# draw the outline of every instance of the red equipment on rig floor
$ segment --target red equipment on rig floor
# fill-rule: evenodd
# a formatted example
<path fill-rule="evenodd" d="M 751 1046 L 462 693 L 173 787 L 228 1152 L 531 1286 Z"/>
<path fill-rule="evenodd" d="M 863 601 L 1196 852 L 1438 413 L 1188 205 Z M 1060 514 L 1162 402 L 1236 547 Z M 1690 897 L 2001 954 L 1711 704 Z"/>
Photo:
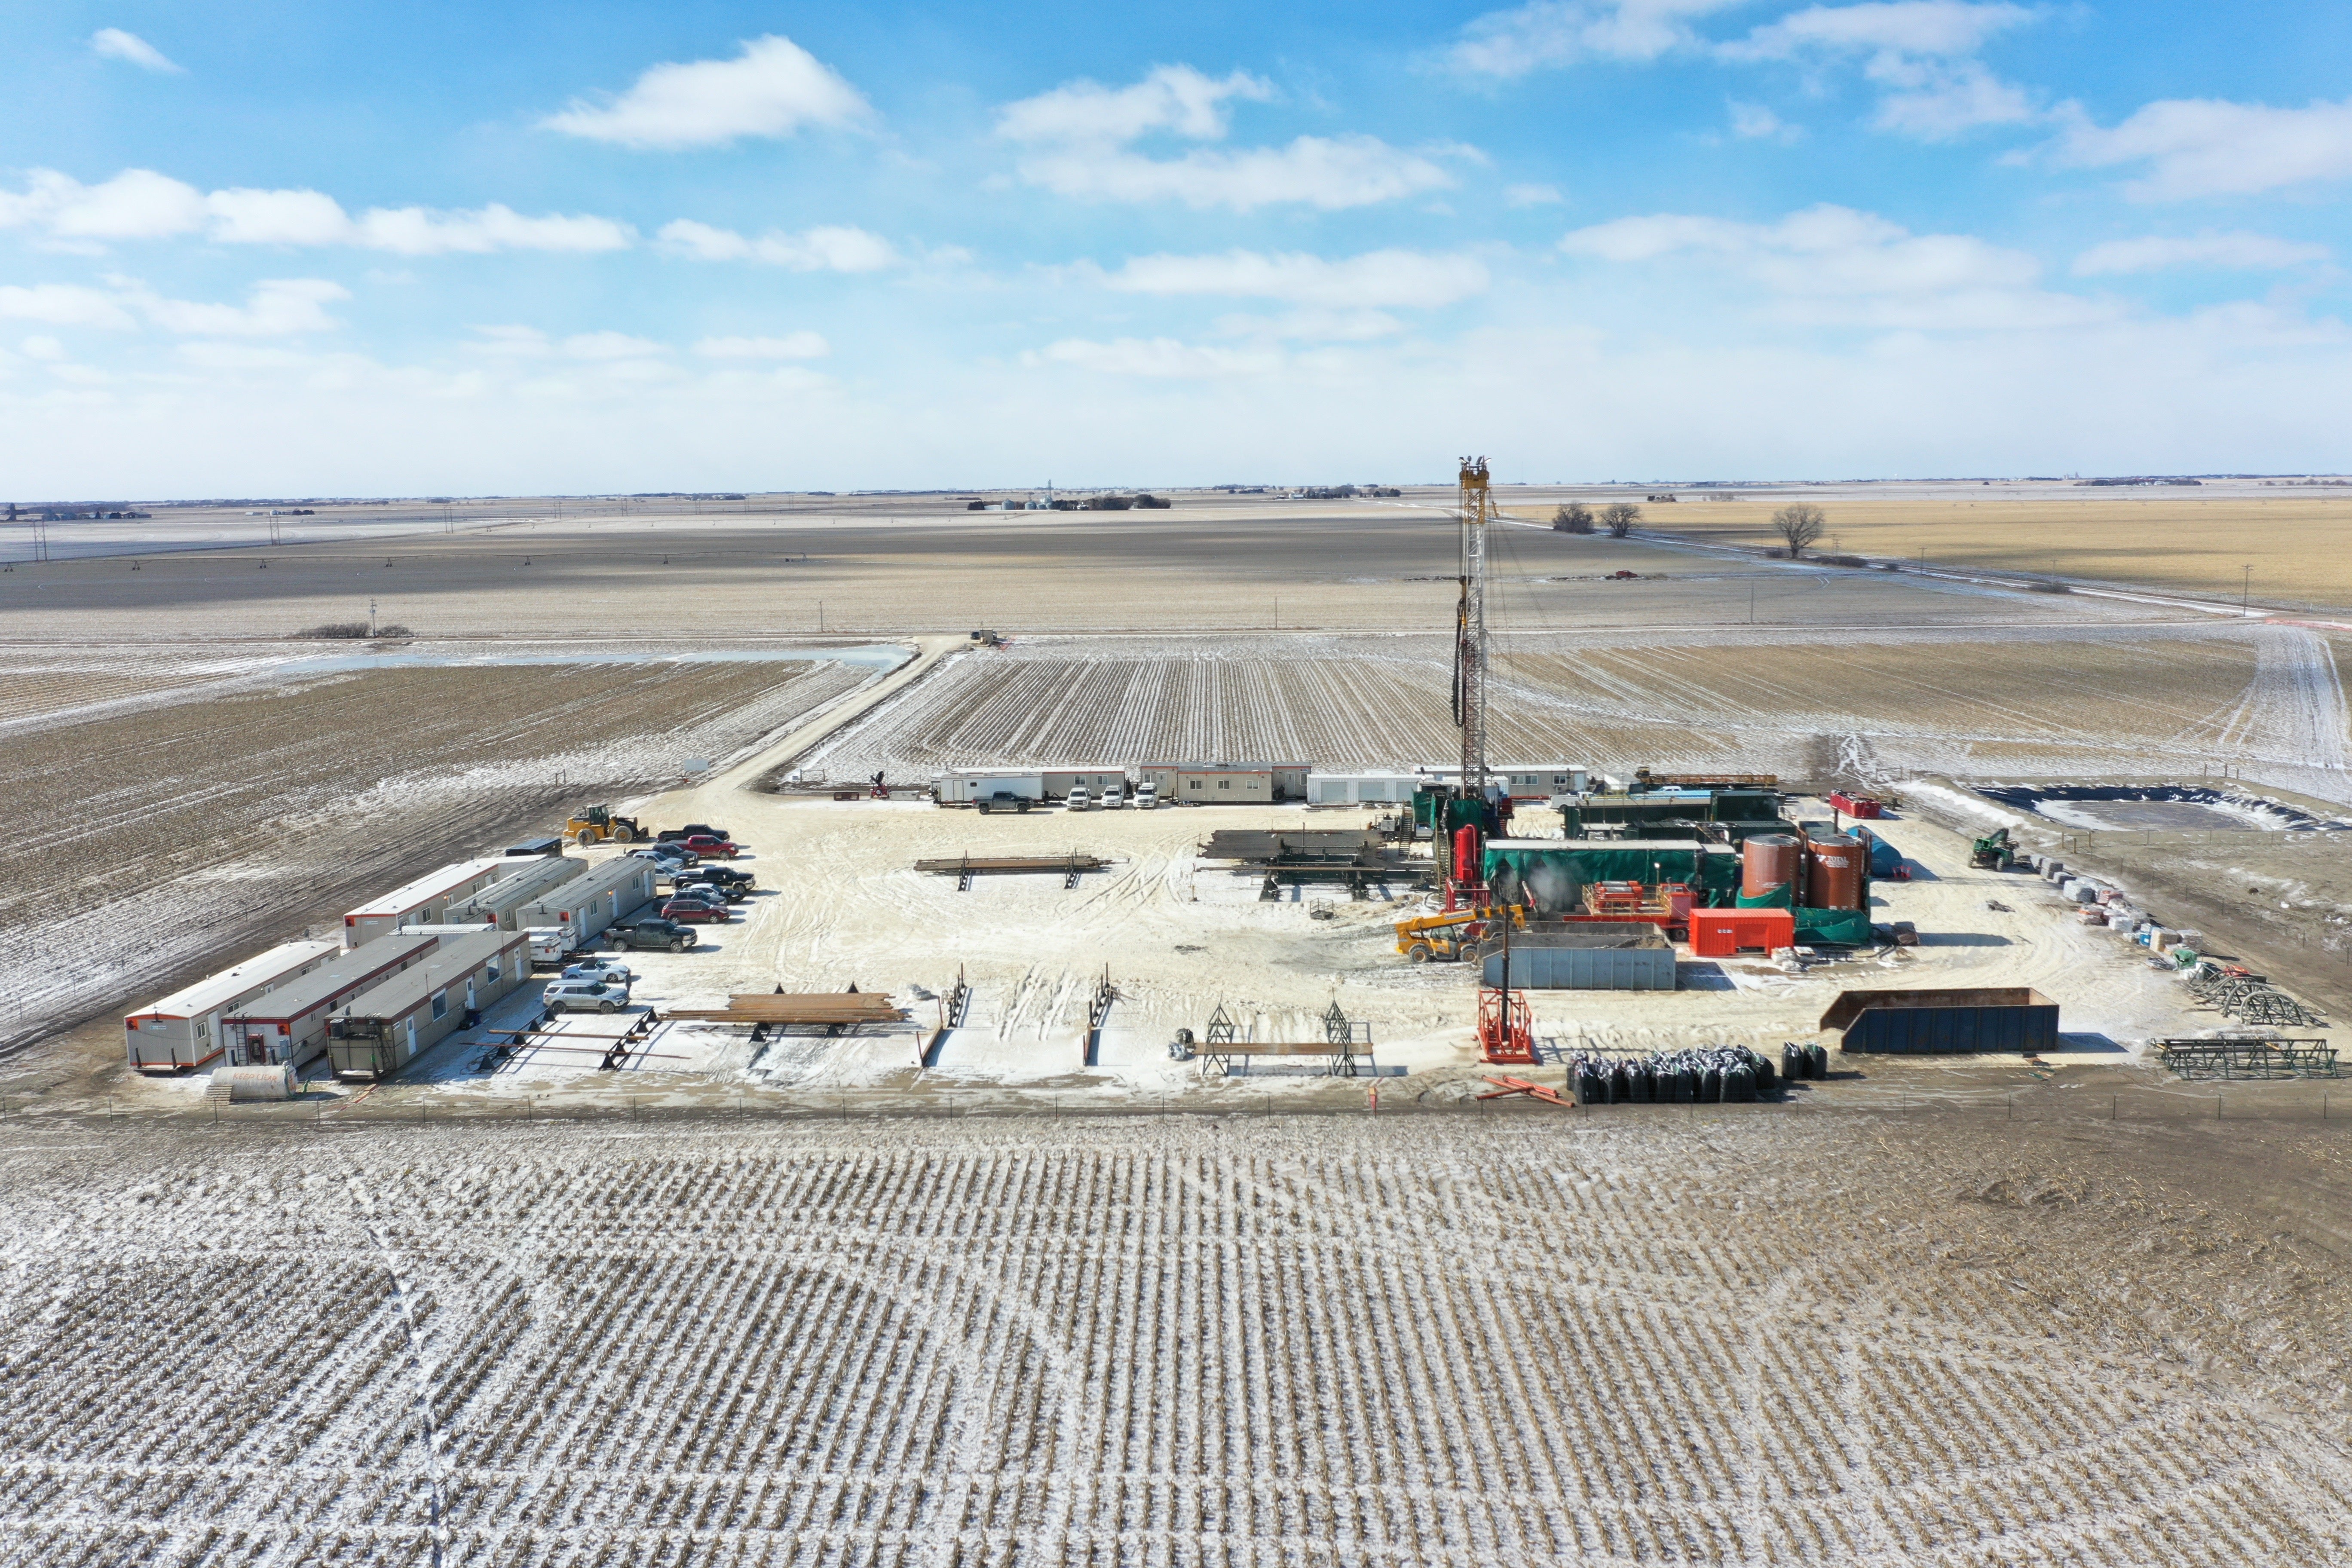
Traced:
<path fill-rule="evenodd" d="M 1875 797 L 1850 795 L 1844 792 L 1832 792 L 1826 797 L 1833 808 L 1848 816 L 1859 819 L 1877 819 L 1883 816 L 1883 804 Z"/>
<path fill-rule="evenodd" d="M 1524 993 L 1482 986 L 1479 994 L 1477 1033 L 1482 1062 L 1494 1065 L 1533 1065 L 1538 1061 L 1533 1049 L 1530 1010 Z"/>

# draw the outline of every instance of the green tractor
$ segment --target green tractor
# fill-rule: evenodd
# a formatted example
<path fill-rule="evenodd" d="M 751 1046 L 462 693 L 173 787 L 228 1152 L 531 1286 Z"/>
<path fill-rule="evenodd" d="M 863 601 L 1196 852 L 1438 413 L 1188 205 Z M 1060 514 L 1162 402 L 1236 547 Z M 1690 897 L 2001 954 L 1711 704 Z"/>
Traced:
<path fill-rule="evenodd" d="M 2001 827 L 1973 840 L 1970 862 L 1971 868 L 2007 870 L 2016 862 L 2017 855 L 2007 827 Z"/>

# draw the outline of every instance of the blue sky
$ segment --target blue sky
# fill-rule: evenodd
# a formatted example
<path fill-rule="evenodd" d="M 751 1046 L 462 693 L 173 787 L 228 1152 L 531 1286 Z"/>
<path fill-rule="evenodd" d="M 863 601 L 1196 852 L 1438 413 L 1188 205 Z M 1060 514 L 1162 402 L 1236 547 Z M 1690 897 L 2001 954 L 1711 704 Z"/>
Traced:
<path fill-rule="evenodd" d="M 1522 6 L 619 6 L 13 5 L 0 10 L 0 490 L 30 497 L 1443 479 L 1458 452 L 1486 451 L 1505 477 L 1536 479 L 2341 469 L 2347 468 L 2346 196 L 2352 192 L 2352 6 L 1540 0 Z"/>

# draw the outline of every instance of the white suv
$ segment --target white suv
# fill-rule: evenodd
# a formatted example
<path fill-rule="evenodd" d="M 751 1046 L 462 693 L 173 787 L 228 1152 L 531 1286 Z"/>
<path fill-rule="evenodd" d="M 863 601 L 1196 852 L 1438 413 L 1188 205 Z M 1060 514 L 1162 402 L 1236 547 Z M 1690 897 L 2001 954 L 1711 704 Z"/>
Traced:
<path fill-rule="evenodd" d="M 1104 810 L 1123 808 L 1127 803 L 1123 784 L 1113 783 L 1104 786 L 1099 804 Z"/>
<path fill-rule="evenodd" d="M 557 980 L 546 986 L 542 994 L 542 1003 L 551 1014 L 592 1010 L 610 1014 L 629 1003 L 629 986 L 625 984 L 590 979 Z"/>
<path fill-rule="evenodd" d="M 1135 793 L 1134 804 L 1135 809 L 1147 810 L 1156 809 L 1157 803 L 1156 784 L 1149 779 L 1138 784 Z"/>
<path fill-rule="evenodd" d="M 1070 787 L 1066 799 L 1066 809 L 1072 811 L 1082 811 L 1090 809 L 1092 805 L 1089 792 L 1083 784 L 1074 784 Z"/>

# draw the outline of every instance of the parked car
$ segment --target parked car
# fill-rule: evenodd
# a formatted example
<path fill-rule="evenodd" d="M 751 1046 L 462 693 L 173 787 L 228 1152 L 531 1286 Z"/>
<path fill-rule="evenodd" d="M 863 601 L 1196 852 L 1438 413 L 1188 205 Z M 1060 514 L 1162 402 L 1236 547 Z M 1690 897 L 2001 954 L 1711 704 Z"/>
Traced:
<path fill-rule="evenodd" d="M 628 1004 L 629 989 L 627 984 L 584 979 L 562 979 L 548 984 L 542 993 L 542 1003 L 551 1013 L 591 1010 L 609 1014 Z"/>
<path fill-rule="evenodd" d="M 677 842 L 653 846 L 627 852 L 633 857 L 646 858 L 660 866 L 673 869 L 699 864 L 700 857 Z"/>
<path fill-rule="evenodd" d="M 1127 802 L 1123 785 L 1118 783 L 1113 783 L 1105 786 L 1098 802 L 1103 809 L 1119 809 L 1124 807 Z"/>
<path fill-rule="evenodd" d="M 722 828 L 702 824 L 688 824 L 680 828 L 662 831 L 656 835 L 656 842 L 682 841 L 699 836 L 703 836 L 723 840 L 729 839 L 731 836 Z"/>
<path fill-rule="evenodd" d="M 559 966 L 570 961 L 576 946 L 572 929 L 569 926 L 526 928 L 530 942 L 530 960 L 533 965 L 543 967 Z"/>
<path fill-rule="evenodd" d="M 729 840 L 708 835 L 697 835 L 678 842 L 699 858 L 715 856 L 732 860 L 748 847 L 738 845 Z"/>
<path fill-rule="evenodd" d="M 560 978 L 563 980 L 600 980 L 627 987 L 633 983 L 634 975 L 628 966 L 614 959 L 596 955 L 569 965 L 562 970 Z"/>
<path fill-rule="evenodd" d="M 976 805 L 981 814 L 1010 810 L 1024 814 L 1030 810 L 1032 803 L 1025 797 L 1010 791 L 1001 790 L 977 799 Z"/>
<path fill-rule="evenodd" d="M 605 934 L 618 947 L 639 949 L 666 949 L 673 952 L 680 952 L 698 943 L 698 933 L 677 922 L 662 919 L 646 919 L 611 926 Z"/>
<path fill-rule="evenodd" d="M 723 902 L 712 903 L 698 898 L 687 897 L 675 897 L 663 904 L 660 912 L 661 918 L 668 921 L 694 923 L 727 923 L 731 916 Z"/>
<path fill-rule="evenodd" d="M 744 901 L 750 897 L 749 890 L 738 884 L 724 883 L 708 879 L 706 869 L 682 872 L 674 882 L 674 893 L 709 892 L 730 903 Z"/>
<path fill-rule="evenodd" d="M 749 889 L 756 886 L 756 878 L 752 872 L 723 865 L 706 864 L 690 869 L 687 874 L 689 879 Z"/>
<path fill-rule="evenodd" d="M 1072 784 L 1066 796 L 1066 809 L 1072 811 L 1081 811 L 1090 809 L 1092 805 L 1090 792 L 1083 784 Z"/>
<path fill-rule="evenodd" d="M 1143 810 L 1155 809 L 1158 804 L 1156 784 L 1147 779 L 1137 785 L 1134 799 L 1134 808 Z"/>

